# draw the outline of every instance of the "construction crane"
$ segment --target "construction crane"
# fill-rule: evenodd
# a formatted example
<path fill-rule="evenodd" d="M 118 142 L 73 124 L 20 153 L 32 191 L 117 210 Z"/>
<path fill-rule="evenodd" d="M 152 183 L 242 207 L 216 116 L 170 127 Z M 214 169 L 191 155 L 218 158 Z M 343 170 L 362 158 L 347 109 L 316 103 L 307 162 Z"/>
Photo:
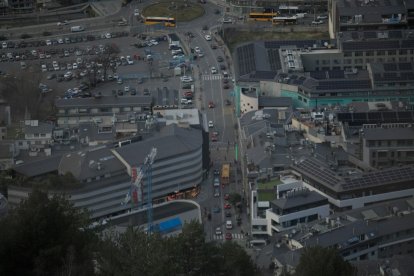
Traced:
<path fill-rule="evenodd" d="M 150 234 L 152 229 L 152 169 L 152 165 L 154 162 L 157 152 L 157 148 L 152 148 L 150 152 L 146 157 L 143 164 L 137 173 L 136 167 L 131 168 L 131 188 L 124 201 L 123 200 L 123 204 L 127 204 L 130 200 L 132 206 L 133 202 L 131 200 L 131 194 L 134 187 L 138 190 L 137 195 L 137 201 L 143 203 L 143 197 L 142 180 L 146 175 L 147 179 L 147 217 L 148 222 L 147 233 Z"/>

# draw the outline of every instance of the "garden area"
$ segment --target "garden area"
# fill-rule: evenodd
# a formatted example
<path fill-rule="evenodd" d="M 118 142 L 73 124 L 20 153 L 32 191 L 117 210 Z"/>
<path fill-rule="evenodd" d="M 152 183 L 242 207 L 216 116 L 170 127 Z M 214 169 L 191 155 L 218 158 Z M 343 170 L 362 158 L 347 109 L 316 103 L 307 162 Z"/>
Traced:
<path fill-rule="evenodd" d="M 148 6 L 143 9 L 142 14 L 145 16 L 170 17 L 175 18 L 177 22 L 184 22 L 193 20 L 203 15 L 204 13 L 204 8 L 200 4 L 185 0 L 168 1 L 162 0 L 154 4 Z"/>

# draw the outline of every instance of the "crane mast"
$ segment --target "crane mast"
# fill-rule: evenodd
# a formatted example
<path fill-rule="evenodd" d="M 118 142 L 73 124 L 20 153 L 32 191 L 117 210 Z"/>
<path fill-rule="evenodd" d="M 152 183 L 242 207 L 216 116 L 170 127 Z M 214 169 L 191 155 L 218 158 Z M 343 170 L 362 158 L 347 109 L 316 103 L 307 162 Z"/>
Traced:
<path fill-rule="evenodd" d="M 142 185 L 143 185 L 142 181 L 145 176 L 147 177 L 147 220 L 148 222 L 147 233 L 151 235 L 152 227 L 152 218 L 153 220 L 152 212 L 153 214 L 152 205 L 152 166 L 154 162 L 157 152 L 157 148 L 152 148 L 150 152 L 146 157 L 139 171 L 138 172 L 136 167 L 131 167 L 131 188 L 129 192 L 124 199 L 123 204 L 127 204 L 130 200 L 133 206 L 133 202 L 131 199 L 132 190 L 133 188 L 137 189 L 137 201 L 143 202 L 143 192 Z"/>

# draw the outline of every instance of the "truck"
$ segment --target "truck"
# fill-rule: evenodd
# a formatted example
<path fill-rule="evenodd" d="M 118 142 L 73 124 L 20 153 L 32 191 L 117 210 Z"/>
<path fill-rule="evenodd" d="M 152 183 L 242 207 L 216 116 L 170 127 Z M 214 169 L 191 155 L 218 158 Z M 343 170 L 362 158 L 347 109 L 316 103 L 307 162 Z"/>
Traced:
<path fill-rule="evenodd" d="M 72 26 L 71 28 L 71 32 L 80 32 L 85 30 L 84 27 L 80 26 Z"/>

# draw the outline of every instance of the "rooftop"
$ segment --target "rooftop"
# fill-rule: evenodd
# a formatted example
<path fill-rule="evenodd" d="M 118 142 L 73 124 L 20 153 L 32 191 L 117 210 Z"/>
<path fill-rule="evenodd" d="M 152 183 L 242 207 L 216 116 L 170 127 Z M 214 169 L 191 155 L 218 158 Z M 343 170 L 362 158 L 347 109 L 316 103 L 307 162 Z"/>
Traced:
<path fill-rule="evenodd" d="M 410 179 L 414 179 L 414 166 L 395 167 L 379 171 L 369 172 L 353 176 L 354 177 L 345 177 L 341 176 L 336 172 L 327 166 L 324 162 L 320 161 L 313 157 L 309 157 L 292 165 L 292 168 L 302 174 L 317 181 L 328 188 L 337 192 L 362 189 L 369 187 L 380 186 L 406 181 Z"/>
<path fill-rule="evenodd" d="M 55 106 L 58 108 L 78 108 L 109 107 L 137 106 L 150 106 L 152 101 L 151 96 L 123 96 L 119 97 L 109 96 L 103 96 L 99 98 L 90 97 L 86 98 L 57 99 L 55 102 Z"/>
<path fill-rule="evenodd" d="M 54 155 L 49 157 L 38 160 L 17 165 L 13 168 L 14 171 L 27 177 L 31 177 L 59 171 L 58 170 L 58 166 L 62 156 L 60 155 Z"/>
<path fill-rule="evenodd" d="M 114 152 L 127 163 L 131 165 L 140 165 L 148 154 L 151 148 L 154 147 L 158 149 L 155 161 L 169 158 L 183 154 L 201 147 L 202 139 L 201 131 L 193 128 L 181 128 L 174 124 L 164 127 L 159 133 L 155 133 L 155 135 L 138 143 L 134 143 L 118 148 L 111 150 Z"/>
<path fill-rule="evenodd" d="M 363 133 L 363 139 L 370 140 L 404 140 L 409 139 L 414 140 L 414 127 L 394 127 L 386 128 L 378 127 L 376 128 L 364 128 Z"/>
<path fill-rule="evenodd" d="M 297 191 L 293 192 L 290 196 L 283 198 L 276 199 L 271 202 L 274 206 L 276 206 L 281 209 L 288 209 L 313 203 L 321 202 L 322 201 L 326 201 L 326 205 L 328 203 L 327 199 L 318 193 L 314 191 L 304 190 L 300 190 L 302 191 Z"/>
<path fill-rule="evenodd" d="M 35 134 L 46 133 L 50 133 L 52 132 L 54 127 L 52 124 L 44 122 L 40 122 L 37 120 L 29 120 L 25 121 L 24 129 L 24 133 L 27 134 Z"/>

